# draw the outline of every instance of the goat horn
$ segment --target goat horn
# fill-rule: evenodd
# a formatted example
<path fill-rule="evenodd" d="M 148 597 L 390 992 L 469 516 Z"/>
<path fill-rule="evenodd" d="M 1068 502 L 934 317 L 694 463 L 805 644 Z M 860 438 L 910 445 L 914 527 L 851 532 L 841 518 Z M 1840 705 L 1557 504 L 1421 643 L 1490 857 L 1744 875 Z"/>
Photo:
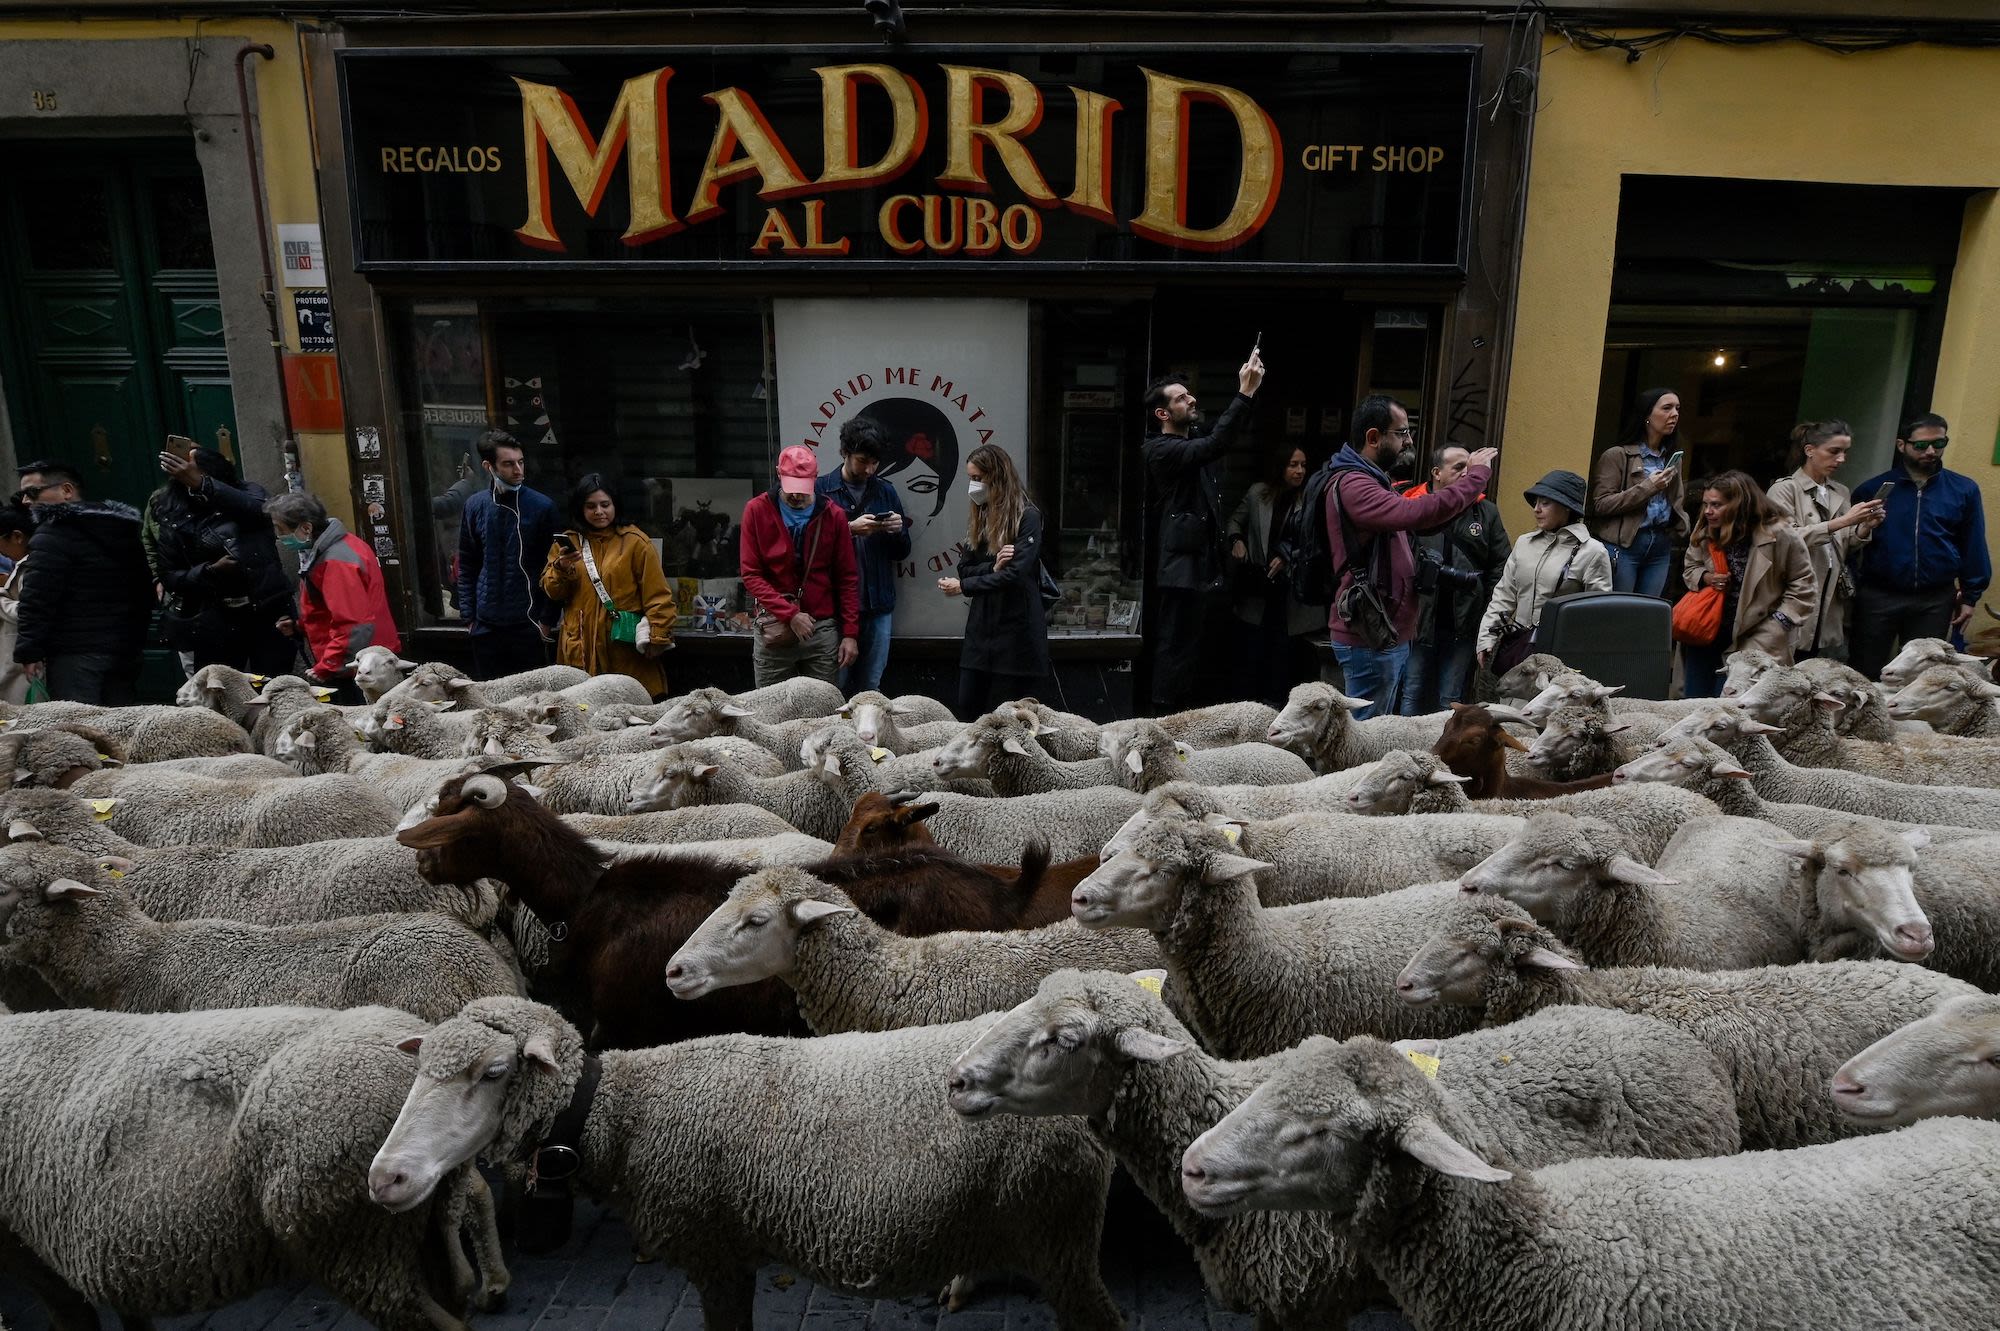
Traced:
<path fill-rule="evenodd" d="M 483 773 L 467 779 L 461 789 L 464 796 L 479 807 L 487 809 L 497 808 L 507 800 L 507 788 L 505 782 L 489 773 Z"/>
<path fill-rule="evenodd" d="M 887 797 L 892 807 L 901 807 L 918 798 L 920 792 L 913 790 L 901 790 L 889 794 Z"/>

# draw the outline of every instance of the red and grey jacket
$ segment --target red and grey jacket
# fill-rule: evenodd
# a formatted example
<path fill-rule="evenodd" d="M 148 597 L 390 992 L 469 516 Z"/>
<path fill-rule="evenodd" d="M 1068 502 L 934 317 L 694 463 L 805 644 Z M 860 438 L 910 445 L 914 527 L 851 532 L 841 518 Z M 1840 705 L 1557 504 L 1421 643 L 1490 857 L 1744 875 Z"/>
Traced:
<path fill-rule="evenodd" d="M 349 663 L 362 648 L 373 645 L 400 652 L 400 639 L 388 603 L 382 570 L 373 552 L 360 539 L 348 533 L 338 519 L 330 519 L 300 563 L 300 620 L 313 662 L 313 674 L 323 680 L 351 675 Z"/>
<path fill-rule="evenodd" d="M 845 511 L 821 495 L 796 544 L 778 510 L 778 486 L 750 500 L 743 511 L 739 547 L 741 579 L 759 607 L 786 622 L 802 607 L 816 621 L 838 621 L 840 637 L 855 637 L 859 630 L 859 575 L 852 536 Z M 813 563 L 802 578 L 800 566 L 805 551 L 813 550 Z M 795 606 L 790 597 L 799 591 L 803 580 L 803 594 Z"/>

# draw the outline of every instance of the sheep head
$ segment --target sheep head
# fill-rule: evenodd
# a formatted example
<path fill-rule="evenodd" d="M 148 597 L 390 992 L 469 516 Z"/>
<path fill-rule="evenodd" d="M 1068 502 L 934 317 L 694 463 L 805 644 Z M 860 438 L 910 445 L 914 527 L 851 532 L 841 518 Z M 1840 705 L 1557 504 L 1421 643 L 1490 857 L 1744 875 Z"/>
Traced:
<path fill-rule="evenodd" d="M 1990 664 L 1983 658 L 1957 652 L 1947 640 L 1939 638 L 1918 638 L 1905 643 L 1901 650 L 1880 672 L 1880 683 L 1892 688 L 1904 688 L 1923 670 L 1933 665 L 1957 663 L 1983 668 Z"/>
<path fill-rule="evenodd" d="M 952 1066 L 948 1079 L 948 1102 L 961 1116 L 976 1119 L 1003 1112 L 1033 1116 L 1105 1114 L 1134 1063 L 1163 1061 L 1193 1048 L 1158 996 L 1134 977 L 1110 972 L 1064 970 L 1045 977 L 1034 996 L 1000 1016 Z"/>
<path fill-rule="evenodd" d="M 1343 726 L 1351 713 L 1371 705 L 1369 700 L 1350 697 L 1324 683 L 1308 682 L 1297 685 L 1291 690 L 1285 707 L 1280 710 L 1269 726 L 1266 737 L 1268 742 L 1308 757 L 1325 748 L 1327 740 Z"/>
<path fill-rule="evenodd" d="M 1846 706 L 1842 699 L 1821 689 L 1812 679 L 1794 667 L 1774 666 L 1761 674 L 1755 683 L 1736 700 L 1746 714 L 1759 722 L 1776 727 L 1788 734 L 1796 734 L 1819 724 L 1831 730 L 1833 715 Z"/>
<path fill-rule="evenodd" d="M 1552 676 L 1542 674 L 1540 686 L 1527 701 L 1516 710 L 1516 714 L 1528 724 L 1539 727 L 1544 725 L 1557 710 L 1570 703 L 1604 703 L 1608 706 L 1609 699 L 1622 691 L 1623 685 L 1604 685 L 1580 673 L 1565 671 Z"/>
<path fill-rule="evenodd" d="M 933 767 L 939 777 L 945 779 L 975 779 L 988 777 L 994 757 L 1002 753 L 1023 757 L 1042 752 L 1024 726 L 1006 708 L 977 719 L 960 734 L 939 748 L 933 759 Z"/>
<path fill-rule="evenodd" d="M 1233 853 L 1234 843 L 1222 830 L 1191 822 L 1158 821 L 1138 832 L 1130 846 L 1104 862 L 1072 890 L 1072 917 L 1087 928 L 1126 926 L 1164 931 L 1184 913 L 1190 899 L 1208 890 L 1247 886 L 1255 897 L 1251 876 L 1271 865 Z"/>
<path fill-rule="evenodd" d="M 1747 691 L 1768 671 L 1780 667 L 1783 663 L 1762 649 L 1753 646 L 1740 649 L 1730 654 L 1726 663 L 1721 696 L 1734 698 Z"/>
<path fill-rule="evenodd" d="M 39 841 L 21 841 L 0 849 L 0 937 L 7 939 L 7 954 L 18 963 L 33 964 L 46 955 L 57 934 L 81 921 L 103 915 L 137 915 L 138 908 L 128 895 L 114 891 L 109 876 L 114 857 L 96 859 L 79 851 Z"/>
<path fill-rule="evenodd" d="M 387 648 L 378 645 L 361 648 L 352 661 L 346 663 L 346 667 L 354 672 L 355 683 L 367 700 L 372 703 L 403 682 L 406 674 L 417 669 L 419 664 L 402 659 Z"/>
<path fill-rule="evenodd" d="M 1466 785 L 1470 778 L 1451 771 L 1436 755 L 1400 750 L 1385 755 L 1361 774 L 1345 799 L 1348 812 L 1373 816 L 1391 816 L 1410 812 L 1414 803 L 1431 788 Z"/>
<path fill-rule="evenodd" d="M 1660 782 L 1698 789 L 1712 779 L 1750 780 L 1751 776 L 1728 752 L 1707 739 L 1694 736 L 1667 736 L 1656 747 L 1643 753 L 1615 770 L 1612 775 L 1614 784 L 1633 782 Z"/>
<path fill-rule="evenodd" d="M 1254 1210 L 1314 1210 L 1342 1218 L 1353 1214 L 1392 1154 L 1410 1157 L 1442 1174 L 1482 1182 L 1506 1181 L 1513 1175 L 1486 1162 L 1452 1135 L 1439 1120 L 1451 1114 L 1433 1082 L 1397 1049 L 1367 1036 L 1341 1042 L 1314 1036 L 1295 1049 L 1255 1091 L 1187 1148 L 1182 1157 L 1182 1189 L 1191 1204 L 1204 1215 L 1223 1216 Z"/>
<path fill-rule="evenodd" d="M 1814 879 L 1817 902 L 1823 925 L 1830 934 L 1864 933 L 1896 960 L 1915 963 L 1929 956 L 1935 945 L 1933 930 L 1913 891 L 1918 851 L 1930 846 L 1930 834 L 1920 827 L 1894 832 L 1869 823 L 1845 822 L 1828 825 L 1815 838 L 1772 840 L 1772 847 L 1793 857 Z"/>
<path fill-rule="evenodd" d="M 1527 749 L 1528 760 L 1559 779 L 1571 779 L 1591 774 L 1587 769 L 1607 739 L 1631 729 L 1631 722 L 1613 720 L 1606 703 L 1594 700 L 1566 704 L 1548 717 L 1541 733 Z"/>
<path fill-rule="evenodd" d="M 1987 1118 L 2000 1116 L 2000 998 L 1981 994 L 1950 998 L 1926 1016 L 1883 1037 L 1854 1056 L 1838 1070 L 1831 1082 L 1832 1101 L 1843 1114 L 1872 1128 L 1900 1127 L 1929 1116 L 1960 1116 Z"/>
<path fill-rule="evenodd" d="M 1517 835 L 1459 878 L 1462 892 L 1500 895 L 1524 907 L 1537 921 L 1559 925 L 1585 907 L 1600 889 L 1620 887 L 1645 888 L 1671 886 L 1677 882 L 1632 858 L 1624 835 L 1604 821 L 1551 811 L 1532 816 Z"/>
<path fill-rule="evenodd" d="M 714 731 L 702 728 L 714 722 L 714 703 L 729 701 L 729 695 L 711 686 L 689 692 L 667 706 L 651 726 L 651 733 L 657 743 L 672 744 L 710 736 Z"/>
<path fill-rule="evenodd" d="M 878 691 L 864 691 L 854 696 L 835 713 L 841 719 L 851 722 L 861 740 L 870 745 L 887 744 L 898 737 L 898 724 L 915 718 L 915 709 L 898 704 Z"/>
<path fill-rule="evenodd" d="M 95 728 L 74 723 L 65 723 L 42 730 L 0 735 L 0 771 L 11 771 L 11 786 L 66 789 L 89 772 L 123 765 L 126 750 L 115 738 Z"/>
<path fill-rule="evenodd" d="M 1398 998 L 1415 1007 L 1437 1002 L 1456 1007 L 1489 1007 L 1512 995 L 1527 974 L 1584 969 L 1580 962 L 1545 929 L 1532 921 L 1519 907 L 1498 897 L 1468 897 L 1449 912 L 1439 930 L 1418 949 L 1396 978 Z"/>
<path fill-rule="evenodd" d="M 1970 666 L 1941 664 L 1926 667 L 1898 691 L 1888 702 L 1890 716 L 1900 720 L 1920 720 L 1936 725 L 1946 724 L 1963 715 L 1989 706 L 2000 694 L 2000 686 Z"/>
<path fill-rule="evenodd" d="M 699 925 L 670 960 L 665 972 L 666 985 L 677 999 L 696 999 L 716 989 L 750 984 L 793 972 L 801 935 L 829 917 L 858 914 L 846 894 L 796 868 L 773 868 L 748 875 L 737 882 L 726 901 Z"/>
<path fill-rule="evenodd" d="M 1783 733 L 1783 727 L 1767 724 L 1751 716 L 1737 703 L 1713 702 L 1702 704 L 1662 731 L 1656 745 L 1671 739 L 1688 737 L 1704 739 L 1733 753 L 1736 745 L 1757 736 Z"/>

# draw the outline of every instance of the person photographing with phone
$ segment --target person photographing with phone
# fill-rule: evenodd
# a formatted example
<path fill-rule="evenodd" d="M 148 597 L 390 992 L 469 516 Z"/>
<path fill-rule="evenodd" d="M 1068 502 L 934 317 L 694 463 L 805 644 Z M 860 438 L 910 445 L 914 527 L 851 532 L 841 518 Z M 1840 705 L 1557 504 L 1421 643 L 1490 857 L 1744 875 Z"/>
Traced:
<path fill-rule="evenodd" d="M 541 589 L 561 611 L 556 661 L 595 675 L 618 673 L 634 678 L 656 699 L 666 693 L 667 681 L 661 656 L 671 647 L 677 604 L 651 540 L 638 526 L 619 523 L 619 505 L 605 477 L 593 472 L 582 477 L 570 492 L 567 515 L 572 526 L 555 534 L 540 581 Z"/>
<path fill-rule="evenodd" d="M 240 479 L 233 463 L 219 452 L 197 447 L 192 440 L 172 436 L 157 458 L 168 483 L 149 501 L 154 521 L 157 573 L 162 589 L 162 628 L 169 645 L 190 654 L 195 669 L 216 663 L 268 677 L 292 672 L 297 645 L 276 626 L 295 615 L 292 593 L 265 510 L 268 494 L 261 485 Z"/>
<path fill-rule="evenodd" d="M 1671 570 L 1687 538 L 1688 524 L 1682 507 L 1684 467 L 1677 447 L 1681 401 L 1672 389 L 1654 388 L 1641 393 L 1618 443 L 1600 455 L 1594 468 L 1589 502 L 1590 530 L 1610 551 L 1615 591 L 1662 596 Z"/>
<path fill-rule="evenodd" d="M 476 675 L 484 680 L 548 665 L 549 624 L 554 615 L 540 587 L 541 555 L 552 543 L 556 523 L 554 503 L 526 485 L 525 450 L 511 434 L 497 430 L 485 433 L 476 444 L 487 486 L 466 501 L 459 533 L 456 602 L 460 618 L 468 624 Z"/>
<path fill-rule="evenodd" d="M 1803 625 L 1791 635 L 1796 659 L 1820 656 L 1847 658 L 1847 620 L 1853 589 L 1847 562 L 1882 521 L 1886 487 L 1870 502 L 1854 505 L 1847 487 L 1833 478 L 1853 447 L 1851 428 L 1842 420 L 1803 422 L 1791 433 L 1796 471 L 1771 486 L 1767 496 L 1805 543 L 1819 582 L 1817 610 L 1810 625 Z"/>
<path fill-rule="evenodd" d="M 847 695 L 879 689 L 890 649 L 892 618 L 896 602 L 895 564 L 910 557 L 911 540 L 902 501 L 894 483 L 878 474 L 889 448 L 880 426 L 873 420 L 856 415 L 842 424 L 839 434 L 840 466 L 817 480 L 816 493 L 846 513 L 856 550 L 860 592 L 860 613 L 856 660 L 840 671 L 839 686 Z"/>

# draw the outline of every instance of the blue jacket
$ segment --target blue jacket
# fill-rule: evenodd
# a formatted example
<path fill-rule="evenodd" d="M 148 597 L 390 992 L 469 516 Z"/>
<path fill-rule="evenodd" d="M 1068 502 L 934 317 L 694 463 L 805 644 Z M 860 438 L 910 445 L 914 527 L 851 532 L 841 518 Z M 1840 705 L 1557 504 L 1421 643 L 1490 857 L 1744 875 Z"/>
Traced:
<path fill-rule="evenodd" d="M 866 615 L 892 611 L 896 602 L 894 564 L 908 558 L 912 547 L 907 515 L 893 483 L 875 474 L 865 484 L 859 512 L 849 512 L 845 484 L 838 467 L 817 481 L 816 492 L 844 510 L 850 519 L 863 514 L 900 514 L 905 520 L 901 532 L 854 537 L 860 576 L 860 613 Z"/>
<path fill-rule="evenodd" d="M 1869 501 L 1885 481 L 1897 482 L 1885 506 L 1885 518 L 1856 557 L 1855 576 L 1860 585 L 1895 591 L 1931 591 L 1956 587 L 1963 602 L 1971 603 L 1988 587 L 1993 573 L 1985 536 L 1981 493 L 1975 482 L 1961 474 L 1943 469 L 1920 489 L 1900 466 L 1857 485 L 1852 493 L 1854 503 Z"/>
<path fill-rule="evenodd" d="M 495 628 L 516 627 L 526 623 L 550 624 L 556 616 L 538 583 L 555 533 L 555 505 L 545 496 L 527 487 L 498 501 L 491 485 L 466 501 L 460 528 L 456 585 L 458 614 L 476 633 Z"/>

